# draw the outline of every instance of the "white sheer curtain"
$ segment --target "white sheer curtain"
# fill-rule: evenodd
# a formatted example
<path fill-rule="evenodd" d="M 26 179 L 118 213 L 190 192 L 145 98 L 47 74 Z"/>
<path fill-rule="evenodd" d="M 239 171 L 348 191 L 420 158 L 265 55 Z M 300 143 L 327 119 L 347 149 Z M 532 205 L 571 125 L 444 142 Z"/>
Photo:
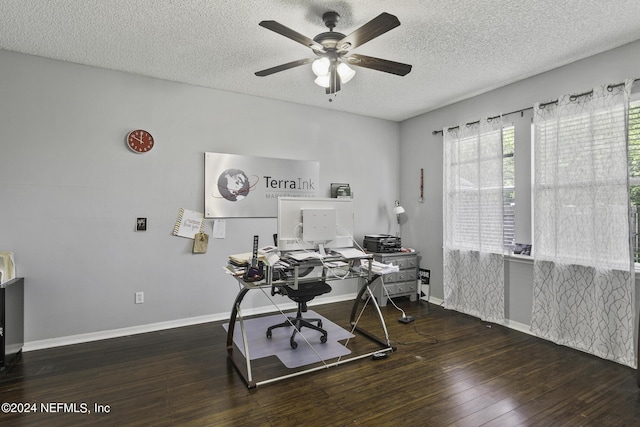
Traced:
<path fill-rule="evenodd" d="M 504 322 L 504 268 L 503 245 L 503 174 L 502 123 L 499 118 L 490 121 L 482 120 L 477 124 L 462 125 L 455 129 L 443 131 L 444 154 L 443 223 L 444 287 L 445 307 L 469 314 L 491 322 L 500 323 Z"/>
<path fill-rule="evenodd" d="M 622 85 L 594 88 L 593 93 L 561 97 L 556 104 L 534 105 L 534 280 L 531 330 L 546 339 L 630 366 L 635 367 L 634 348 L 634 267 L 630 239 L 630 215 L 627 152 L 627 128 L 629 97 L 632 80 Z"/>

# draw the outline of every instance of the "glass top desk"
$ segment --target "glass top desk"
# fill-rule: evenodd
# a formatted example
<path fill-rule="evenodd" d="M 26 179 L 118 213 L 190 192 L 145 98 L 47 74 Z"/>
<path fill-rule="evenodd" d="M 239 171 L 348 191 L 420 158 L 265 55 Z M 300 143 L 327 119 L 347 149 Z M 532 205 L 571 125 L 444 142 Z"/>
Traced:
<path fill-rule="evenodd" d="M 287 277 L 282 279 L 277 277 L 272 267 L 265 266 L 264 279 L 257 281 L 245 281 L 242 276 L 232 275 L 237 281 L 240 289 L 233 304 L 227 334 L 227 356 L 250 389 L 261 385 L 336 366 L 345 363 L 369 357 L 388 354 L 396 350 L 390 343 L 385 321 L 375 298 L 369 287 L 379 276 L 370 270 L 372 255 L 364 255 L 356 258 L 344 258 L 340 256 L 333 256 L 322 259 L 308 259 L 296 261 L 283 256 L 283 260 L 290 264 Z M 258 290 L 262 292 L 286 320 L 287 314 L 282 311 L 273 299 L 272 288 L 285 284 L 295 288 L 301 282 L 322 280 L 334 282 L 335 280 L 358 278 L 358 291 L 352 305 L 349 322 L 351 335 L 357 333 L 376 344 L 375 351 L 367 351 L 363 354 L 351 355 L 347 358 L 339 357 L 337 361 L 324 361 L 314 349 L 319 362 L 283 375 L 278 375 L 262 380 L 256 380 L 253 373 L 244 321 L 241 310 L 242 301 L 249 291 Z M 383 338 L 358 326 L 360 317 L 369 304 L 374 308 Z M 234 341 L 234 332 L 237 324 L 241 330 L 243 353 Z M 332 274 L 332 266 L 336 263 L 340 264 L 342 274 Z M 304 276 L 304 272 L 312 268 L 317 270 L 314 276 Z M 315 347 L 304 338 L 304 343 L 312 348 Z M 322 273 L 317 274 L 320 268 Z"/>

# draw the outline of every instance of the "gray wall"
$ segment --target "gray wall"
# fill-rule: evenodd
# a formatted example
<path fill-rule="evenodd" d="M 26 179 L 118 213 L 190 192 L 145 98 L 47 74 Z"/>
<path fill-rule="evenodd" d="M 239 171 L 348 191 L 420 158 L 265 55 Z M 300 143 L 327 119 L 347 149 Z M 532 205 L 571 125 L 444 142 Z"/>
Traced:
<path fill-rule="evenodd" d="M 553 100 L 564 94 L 583 92 L 597 86 L 609 83 L 618 83 L 627 78 L 640 78 L 640 41 L 624 46 L 536 76 L 417 117 L 401 123 L 400 177 L 401 201 L 407 212 L 407 222 L 403 227 L 403 242 L 418 249 L 422 255 L 421 267 L 431 269 L 431 295 L 436 298 L 443 299 L 442 274 L 442 135 L 433 135 L 432 131 L 533 106 L 535 102 Z M 532 113 L 529 109 L 522 117 L 518 114 L 506 116 L 504 120 L 513 122 L 516 127 L 516 241 L 526 243 L 531 243 L 531 182 L 530 129 Z M 506 317 L 511 321 L 526 325 L 530 323 L 531 305 L 532 261 L 509 260 L 505 272 L 506 294 Z M 425 169 L 425 202 L 418 202 L 420 167 Z"/>
<path fill-rule="evenodd" d="M 397 124 L 386 121 L 120 73 L 3 51 L 0 57 L 0 250 L 14 250 L 19 275 L 26 277 L 26 341 L 34 348 L 100 337 L 223 318 L 227 316 L 238 287 L 222 271 L 228 254 L 248 251 L 254 233 L 267 243 L 275 231 L 275 219 L 227 219 L 227 239 L 211 241 L 206 255 L 191 255 L 191 240 L 170 236 L 179 207 L 203 211 L 203 153 L 208 151 L 271 157 L 320 161 L 321 196 L 327 196 L 330 182 L 350 182 L 354 192 L 357 240 L 367 233 L 396 233 L 392 202 L 399 198 L 407 213 L 402 220 L 403 243 L 422 252 L 421 267 L 431 269 L 431 295 L 442 299 L 442 136 L 431 131 L 531 106 L 537 101 L 552 100 L 565 93 L 579 92 L 602 84 L 640 76 L 640 41 Z M 530 241 L 530 196 L 530 162 L 530 113 L 505 117 L 516 124 L 517 204 L 517 241 Z M 531 262 L 516 260 L 508 262 L 505 274 L 507 319 L 527 326 L 531 319 Z M 140 127 L 152 131 L 158 144 L 150 154 L 136 156 L 123 146 L 126 132 Z M 256 293 L 247 299 L 248 310 L 261 311 L 269 304 Z M 332 299 L 355 292 L 355 284 L 335 285 Z M 135 233 L 135 217 L 149 217 L 149 232 Z M 418 202 L 420 167 L 425 170 L 425 202 Z M 145 304 L 133 304 L 135 291 L 145 291 Z"/>
<path fill-rule="evenodd" d="M 362 241 L 363 234 L 395 232 L 392 209 L 399 192 L 399 123 L 392 122 L 115 72 L 0 50 L 0 250 L 14 251 L 19 276 L 25 277 L 25 337 L 30 349 L 57 344 L 100 337 L 100 332 L 116 330 L 115 335 L 144 330 L 144 325 L 172 325 L 227 317 L 239 287 L 223 270 L 228 254 L 251 251 L 252 235 L 258 234 L 263 244 L 271 243 L 277 226 L 274 218 L 226 220 L 226 239 L 210 241 L 207 255 L 191 255 L 192 240 L 170 236 L 180 207 L 203 212 L 205 151 L 320 161 L 320 196 L 329 197 L 330 182 L 349 182 L 354 194 L 357 240 Z M 140 128 L 150 130 L 157 141 L 154 149 L 146 155 L 133 154 L 123 145 L 126 132 Z M 269 304 L 256 291 L 247 298 L 246 310 L 259 310 Z M 354 283 L 335 286 L 331 298 L 356 292 Z M 136 217 L 148 217 L 149 230 L 143 233 L 134 231 Z M 145 304 L 134 305 L 134 292 L 145 292 Z"/>

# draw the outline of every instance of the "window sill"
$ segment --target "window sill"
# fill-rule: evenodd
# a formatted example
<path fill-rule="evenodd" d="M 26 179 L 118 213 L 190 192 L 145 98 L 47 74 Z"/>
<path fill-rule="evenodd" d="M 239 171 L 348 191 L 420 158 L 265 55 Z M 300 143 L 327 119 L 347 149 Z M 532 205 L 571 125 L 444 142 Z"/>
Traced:
<path fill-rule="evenodd" d="M 514 254 L 505 254 L 504 258 L 510 262 L 514 262 L 533 265 L 534 260 L 533 256 L 522 255 Z M 635 266 L 636 281 L 640 283 L 640 263 L 636 263 Z"/>
<path fill-rule="evenodd" d="M 509 260 L 511 262 L 516 262 L 526 264 L 533 264 L 534 260 L 532 256 L 515 254 L 507 254 L 509 255 L 505 255 L 505 259 Z"/>

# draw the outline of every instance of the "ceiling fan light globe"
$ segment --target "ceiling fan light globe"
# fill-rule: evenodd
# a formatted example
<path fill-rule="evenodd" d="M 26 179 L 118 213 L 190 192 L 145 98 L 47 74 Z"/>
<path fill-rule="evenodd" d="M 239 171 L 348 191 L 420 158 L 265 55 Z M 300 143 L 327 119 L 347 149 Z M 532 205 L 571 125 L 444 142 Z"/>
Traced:
<path fill-rule="evenodd" d="M 330 65 L 330 61 L 328 58 L 324 57 L 322 58 L 316 59 L 312 64 L 312 70 L 316 76 L 320 77 L 321 76 L 328 76 L 329 72 Z"/>
<path fill-rule="evenodd" d="M 355 74 L 355 71 L 351 68 L 345 63 L 341 62 L 337 67 L 337 71 L 340 76 L 341 83 L 345 84 L 351 80 Z"/>
<path fill-rule="evenodd" d="M 328 88 L 330 84 L 330 77 L 327 73 L 327 75 L 319 76 L 314 80 L 315 83 L 320 86 L 326 88 Z"/>

